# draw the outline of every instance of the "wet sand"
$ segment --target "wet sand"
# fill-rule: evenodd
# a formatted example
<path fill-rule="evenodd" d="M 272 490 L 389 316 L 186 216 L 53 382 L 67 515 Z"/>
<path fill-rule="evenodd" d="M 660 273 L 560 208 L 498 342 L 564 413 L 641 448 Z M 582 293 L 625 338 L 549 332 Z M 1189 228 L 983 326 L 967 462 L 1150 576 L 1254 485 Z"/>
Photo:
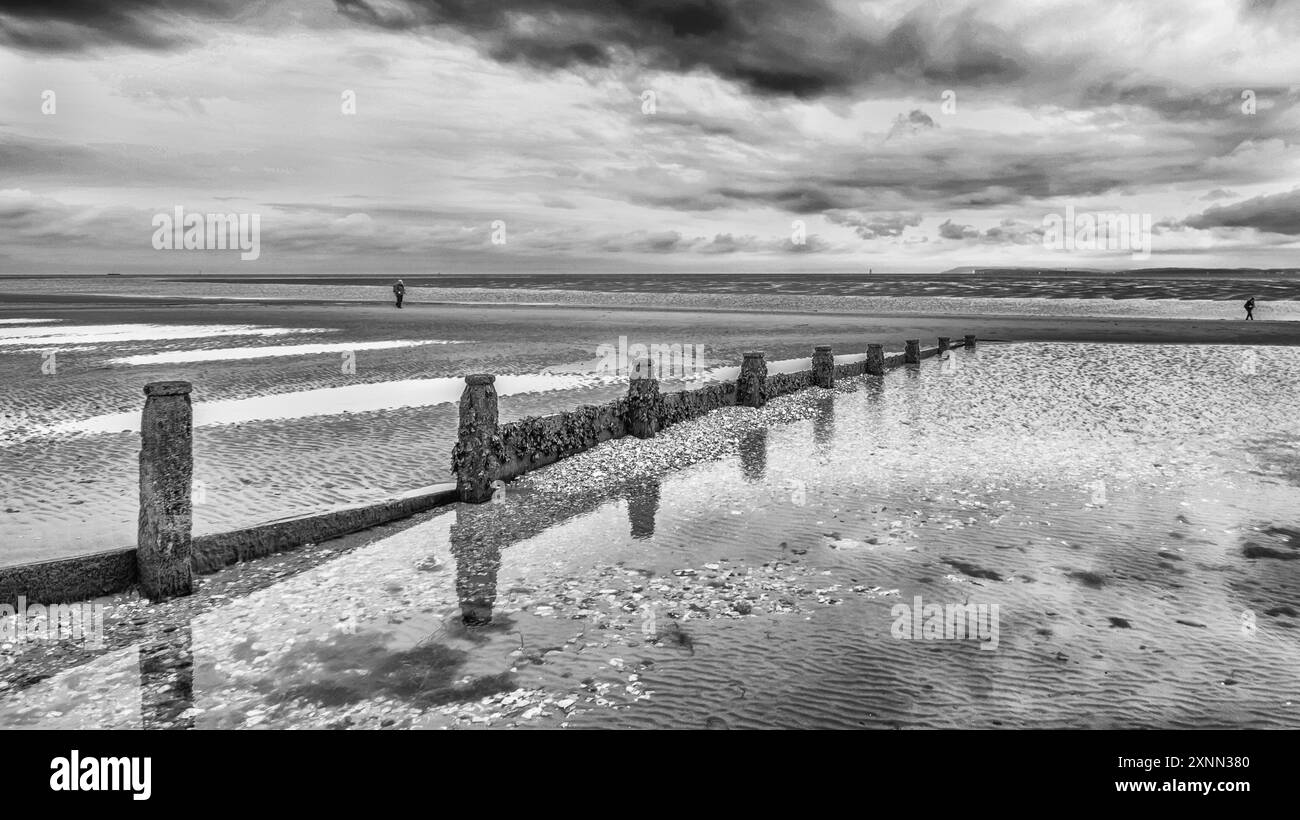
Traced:
<path fill-rule="evenodd" d="M 1295 525 L 1298 351 L 1263 347 L 1250 359 L 1237 347 L 1054 346 L 1034 362 L 1034 347 L 999 345 L 954 352 L 951 359 L 779 398 L 760 410 L 732 408 L 674 427 L 655 439 L 612 442 L 514 482 L 500 505 L 457 506 L 336 544 L 224 570 L 192 597 L 151 607 L 128 595 L 109 601 L 117 628 L 106 651 L 75 669 L 33 647 L 12 666 L 30 674 L 1 676 L 0 725 L 33 727 L 362 728 L 520 727 L 831 728 L 1294 728 L 1298 723 L 1296 618 L 1300 541 Z M 896 634 L 894 608 L 925 602 L 1000 606 L 998 640 Z M 702 438 L 719 448 L 696 462 Z M 467 627 L 466 611 L 492 621 Z"/>
<path fill-rule="evenodd" d="M 351 386 L 462 376 L 469 373 L 531 374 L 593 360 L 596 348 L 625 336 L 634 342 L 703 344 L 710 366 L 735 365 L 746 350 L 765 349 L 770 360 L 809 356 L 813 344 L 831 344 L 841 354 L 862 353 L 870 341 L 898 351 L 906 339 L 975 334 L 987 344 L 994 340 L 1056 343 L 1093 341 L 1182 344 L 1291 345 L 1300 343 L 1300 324 L 1173 318 L 855 313 L 855 302 L 817 297 L 671 295 L 669 306 L 469 304 L 432 303 L 442 293 L 417 290 L 404 310 L 382 302 L 323 301 L 302 303 L 234 295 L 229 302 L 183 297 L 141 300 L 137 295 L 13 294 L 0 285 L 0 319 L 58 320 L 57 325 L 249 325 L 318 332 L 303 336 L 161 339 L 59 348 L 57 374 L 43 373 L 43 345 L 0 345 L 0 449 L 21 471 L 6 471 L 0 502 L 0 526 L 5 536 L 0 563 L 13 563 L 130 545 L 134 540 L 137 434 L 66 435 L 52 430 L 59 425 L 113 413 L 138 414 L 144 383 L 168 379 L 192 380 L 196 405 Z M 214 532 L 367 500 L 447 480 L 456 421 L 454 403 L 430 397 L 430 404 L 378 411 L 205 426 L 196 430 L 196 533 Z M 338 344 L 432 339 L 468 342 L 358 351 L 355 372 L 343 372 L 339 352 L 242 360 L 122 365 L 114 360 L 163 352 L 308 342 Z M 503 421 L 612 399 L 624 391 L 622 384 L 608 382 L 567 389 L 543 390 L 502 398 Z M 652 302 L 653 294 L 551 294 L 549 298 Z M 522 294 L 499 291 L 485 295 L 494 299 Z M 761 310 L 755 305 L 788 304 L 788 308 Z M 733 301 L 749 307 L 729 310 L 719 307 Z"/>
<path fill-rule="evenodd" d="M 483 342 L 504 343 L 514 338 L 540 344 L 581 345 L 587 340 L 574 334 L 586 330 L 603 340 L 612 332 L 640 331 L 644 335 L 664 336 L 682 333 L 736 335 L 762 346 L 765 339 L 779 347 L 804 341 L 790 338 L 795 330 L 822 331 L 844 338 L 862 334 L 888 342 L 960 327 L 983 338 L 1010 341 L 1102 341 L 1231 344 L 1300 344 L 1300 325 L 1287 321 L 1107 316 L 1029 316 L 988 312 L 959 315 L 936 312 L 863 313 L 849 309 L 851 302 L 834 300 L 840 310 L 820 309 L 725 309 L 714 299 L 699 298 L 704 305 L 694 307 L 662 306 L 647 309 L 639 306 L 487 303 L 406 302 L 401 312 L 388 303 L 321 302 L 295 305 L 280 299 L 241 298 L 222 304 L 180 297 L 157 297 L 162 303 L 145 302 L 134 296 L 3 294 L 0 298 L 0 317 L 57 317 L 79 322 L 171 322 L 210 323 L 289 321 L 302 326 L 323 325 L 349 330 L 373 331 L 376 336 L 411 329 L 447 328 L 448 334 L 483 326 Z"/>

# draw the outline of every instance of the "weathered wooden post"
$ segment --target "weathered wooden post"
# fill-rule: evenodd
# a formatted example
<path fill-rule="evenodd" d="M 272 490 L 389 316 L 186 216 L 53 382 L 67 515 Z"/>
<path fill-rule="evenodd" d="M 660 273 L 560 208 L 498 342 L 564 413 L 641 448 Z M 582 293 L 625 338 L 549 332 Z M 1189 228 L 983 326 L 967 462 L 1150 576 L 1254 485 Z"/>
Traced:
<path fill-rule="evenodd" d="M 919 364 L 921 359 L 920 354 L 920 340 L 906 340 L 905 356 L 904 360 L 905 364 Z"/>
<path fill-rule="evenodd" d="M 831 345 L 817 345 L 812 360 L 813 382 L 816 386 L 829 389 L 834 387 L 835 379 L 835 370 L 834 359 Z"/>
<path fill-rule="evenodd" d="M 972 334 L 966 334 L 964 337 L 964 347 L 967 349 L 972 349 L 976 347 L 976 336 Z"/>
<path fill-rule="evenodd" d="M 192 590 L 192 410 L 190 396 L 192 385 L 184 380 L 149 383 L 143 388 L 146 397 L 141 426 L 142 443 L 139 460 L 139 511 L 136 560 L 139 585 L 143 595 L 154 601 L 190 594 Z"/>
<path fill-rule="evenodd" d="M 951 342 L 950 337 L 939 336 L 938 339 L 938 347 L 940 356 L 951 348 Z"/>
<path fill-rule="evenodd" d="M 498 427 L 498 398 L 494 386 L 495 376 L 490 374 L 475 374 L 465 377 L 466 386 L 460 400 L 458 439 L 453 451 L 453 465 L 456 475 L 458 495 L 461 501 L 469 503 L 481 503 L 491 499 L 493 492 L 492 483 L 497 477 L 503 453 Z"/>
<path fill-rule="evenodd" d="M 654 437 L 659 427 L 659 406 L 660 402 L 659 383 L 653 370 L 651 358 L 642 358 L 634 363 L 630 376 L 628 393 L 629 431 L 635 437 L 645 439 Z"/>
<path fill-rule="evenodd" d="M 767 372 L 765 362 L 765 353 L 761 351 L 744 352 L 744 358 L 738 378 L 735 402 L 737 406 L 745 406 L 757 408 L 764 406 L 767 398 L 766 389 L 766 380 Z"/>
<path fill-rule="evenodd" d="M 885 365 L 883 344 L 869 344 L 868 349 L 866 363 L 866 373 L 872 375 L 883 375 L 885 371 Z"/>

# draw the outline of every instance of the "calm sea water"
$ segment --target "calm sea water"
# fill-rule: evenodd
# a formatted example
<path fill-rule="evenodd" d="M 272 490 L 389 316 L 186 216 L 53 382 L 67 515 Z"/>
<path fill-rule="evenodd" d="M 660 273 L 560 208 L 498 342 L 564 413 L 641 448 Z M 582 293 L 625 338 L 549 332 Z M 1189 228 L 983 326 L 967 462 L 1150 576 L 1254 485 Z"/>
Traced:
<path fill-rule="evenodd" d="M 1123 272 L 1016 271 L 924 274 L 863 273 L 857 274 L 796 273 L 784 274 L 552 274 L 447 274 L 402 276 L 408 288 L 476 288 L 518 290 L 567 290 L 621 292 L 772 293 L 795 295 L 912 296 L 1217 300 L 1242 301 L 1251 294 L 1264 301 L 1300 301 L 1300 274 L 1289 272 L 1167 269 Z M 26 280 L 0 276 L 0 291 L 12 283 L 29 282 L 53 292 L 102 289 L 145 293 L 157 286 L 172 292 L 208 293 L 207 288 L 216 285 L 244 288 L 271 285 L 310 287 L 333 293 L 336 287 L 388 287 L 393 276 L 299 275 L 278 276 L 254 275 L 178 275 L 163 277 L 44 277 Z"/>
<path fill-rule="evenodd" d="M 542 304 L 636 304 L 640 294 L 646 304 L 693 306 L 716 304 L 732 308 L 838 310 L 875 312 L 1224 318 L 1242 318 L 1241 304 L 1252 295 L 1259 301 L 1258 319 L 1300 319 L 1300 275 L 1183 271 L 1154 274 L 1130 273 L 930 275 L 758 274 L 732 275 L 670 274 L 636 275 L 550 274 L 405 276 L 408 302 L 500 302 Z M 5 294 L 133 296 L 143 299 L 329 301 L 389 302 L 392 276 L 294 276 L 185 277 L 0 277 L 0 304 Z"/>

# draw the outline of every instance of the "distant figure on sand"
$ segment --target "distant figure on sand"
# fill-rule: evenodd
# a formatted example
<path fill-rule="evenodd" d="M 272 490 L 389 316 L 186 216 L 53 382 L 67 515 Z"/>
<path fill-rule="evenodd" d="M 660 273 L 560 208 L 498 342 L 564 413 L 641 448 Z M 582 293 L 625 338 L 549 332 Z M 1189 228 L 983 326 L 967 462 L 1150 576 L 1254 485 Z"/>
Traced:
<path fill-rule="evenodd" d="M 1253 296 L 1245 302 L 1244 306 L 1246 313 L 1246 320 L 1253 320 L 1253 311 L 1255 307 L 1255 300 Z"/>
<path fill-rule="evenodd" d="M 392 288 L 395 295 L 397 308 L 402 308 L 402 302 L 404 297 L 405 289 L 403 281 L 399 279 Z"/>

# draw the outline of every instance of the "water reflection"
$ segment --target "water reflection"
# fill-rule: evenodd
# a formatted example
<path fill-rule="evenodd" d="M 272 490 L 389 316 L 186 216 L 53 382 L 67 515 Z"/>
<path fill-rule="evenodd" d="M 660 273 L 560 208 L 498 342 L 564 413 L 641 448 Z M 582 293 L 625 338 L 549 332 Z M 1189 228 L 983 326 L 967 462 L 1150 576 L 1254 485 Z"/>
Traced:
<path fill-rule="evenodd" d="M 862 379 L 859 383 L 860 387 L 856 392 L 862 396 L 861 400 L 869 405 L 876 406 L 881 404 L 885 396 L 884 380 L 882 376 L 869 376 Z"/>
<path fill-rule="evenodd" d="M 750 431 L 741 439 L 739 452 L 742 473 L 745 479 L 752 483 L 759 483 L 764 479 L 767 457 L 767 428 L 761 428 Z"/>
<path fill-rule="evenodd" d="M 655 519 L 659 509 L 660 501 L 661 481 L 656 477 L 632 483 L 626 491 L 627 505 L 627 512 L 631 530 L 631 538 L 643 540 L 652 538 L 655 531 Z"/>
<path fill-rule="evenodd" d="M 194 729 L 194 683 L 193 632 L 188 620 L 183 626 L 163 628 L 138 647 L 142 729 Z"/>
<path fill-rule="evenodd" d="M 951 379 L 934 363 L 919 380 L 867 378 L 812 411 L 811 423 L 742 435 L 736 460 L 645 480 L 574 494 L 509 491 L 504 504 L 449 509 L 429 530 L 376 547 L 374 553 L 401 551 L 391 575 L 356 572 L 376 559 L 337 559 L 335 571 L 260 598 L 265 613 L 280 613 L 322 582 L 330 592 L 275 620 L 256 620 L 260 647 L 295 634 L 299 616 L 316 624 L 314 601 L 338 599 L 333 577 L 363 597 L 378 583 L 408 586 L 433 542 L 444 559 L 448 533 L 457 567 L 417 577 L 429 582 L 384 630 L 305 642 L 311 654 L 272 647 L 270 659 L 252 658 L 251 641 L 227 648 L 220 622 L 196 632 L 205 668 L 195 675 L 205 710 L 199 724 L 243 722 L 256 698 L 277 705 L 276 723 L 314 725 L 399 701 L 423 708 L 502 688 L 555 687 L 557 697 L 589 697 L 577 684 L 588 676 L 625 692 L 619 663 L 659 662 L 646 676 L 664 695 L 622 711 L 593 709 L 574 726 L 1061 726 L 1204 723 L 1278 727 L 1288 721 L 1274 704 L 1294 691 L 1295 645 L 1284 633 L 1294 617 L 1296 545 L 1294 507 L 1296 473 L 1294 378 L 1253 387 L 1276 372 L 1262 367 L 1247 391 L 1205 366 L 1169 374 L 1123 348 L 1105 349 L 1105 382 L 1088 370 L 1098 354 L 1064 357 L 1051 371 L 988 347 L 980 370 Z M 182 631 L 145 637 L 159 649 L 130 648 L 125 664 L 146 691 L 126 693 L 130 721 L 152 726 L 186 725 L 188 634 Z M 1001 647 L 992 653 L 969 641 L 899 642 L 889 630 L 895 590 L 907 602 L 914 591 L 942 605 L 1001 604 Z M 629 603 L 634 583 L 643 591 L 630 610 L 610 609 L 622 630 L 569 622 L 564 609 L 502 626 L 505 611 L 527 602 L 580 600 L 608 587 Z M 98 680 L 66 674 L 45 696 L 20 699 L 3 717 L 31 724 L 60 720 L 62 710 L 88 724 Z M 448 605 L 461 610 L 447 646 L 424 636 Z M 1272 449 L 1242 451 L 1235 437 L 1256 417 Z M 520 672 L 459 687 L 466 674 L 494 672 L 517 646 Z M 733 506 L 680 503 L 732 492 L 748 503 L 742 519 L 731 519 Z M 1142 438 L 1119 437 L 1141 410 L 1161 406 Z M 777 556 L 802 556 L 785 570 L 757 571 Z M 574 526 L 527 544 L 517 542 L 570 520 Z M 675 580 L 668 573 L 688 566 L 706 577 Z M 801 494 L 767 504 L 776 485 Z M 495 628 L 459 629 L 460 618 L 471 624 L 494 618 Z M 908 425 L 904 410 L 915 407 L 926 422 Z M 1079 403 L 1093 385 L 1105 402 Z M 582 632 L 581 644 L 543 652 Z M 1017 448 L 1007 448 L 1004 429 L 1017 430 Z M 1189 391 L 1183 382 L 1196 377 L 1209 387 Z M 695 644 L 707 649 L 695 662 L 685 658 Z M 945 492 L 925 499 L 937 476 Z M 484 549 L 519 544 L 509 556 Z M 657 550 L 627 539 L 655 537 Z M 811 440 L 821 464 L 805 458 Z M 667 580 L 647 584 L 641 570 Z M 682 624 L 665 613 L 690 612 Z"/>
<path fill-rule="evenodd" d="M 472 505 L 458 504 L 455 511 L 456 519 L 450 528 L 451 552 L 456 565 L 456 589 L 462 613 L 462 621 L 467 626 L 481 626 L 491 623 L 497 592 L 497 578 L 501 565 L 501 541 L 493 537 L 494 529 L 488 525 L 488 520 L 500 514 L 493 504 Z"/>
<path fill-rule="evenodd" d="M 835 393 L 826 392 L 817 399 L 812 420 L 813 424 L 813 438 L 819 449 L 827 448 L 832 444 L 835 428 Z"/>

